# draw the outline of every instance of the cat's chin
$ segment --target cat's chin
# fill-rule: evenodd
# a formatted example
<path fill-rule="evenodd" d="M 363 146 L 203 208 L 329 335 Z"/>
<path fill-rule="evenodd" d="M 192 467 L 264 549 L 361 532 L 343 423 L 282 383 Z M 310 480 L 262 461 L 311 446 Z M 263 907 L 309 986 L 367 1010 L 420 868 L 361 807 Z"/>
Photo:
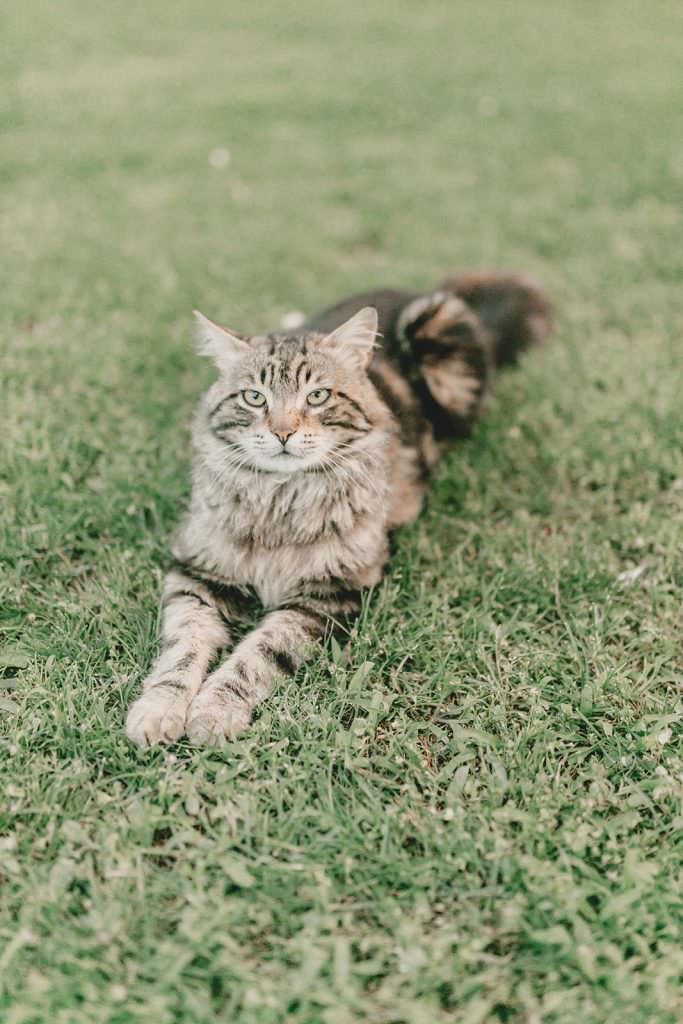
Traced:
<path fill-rule="evenodd" d="M 316 468 L 317 464 L 316 459 L 283 453 L 272 456 L 261 456 L 253 460 L 252 467 L 257 471 L 273 474 L 291 475 L 300 472 L 309 471 Z"/>

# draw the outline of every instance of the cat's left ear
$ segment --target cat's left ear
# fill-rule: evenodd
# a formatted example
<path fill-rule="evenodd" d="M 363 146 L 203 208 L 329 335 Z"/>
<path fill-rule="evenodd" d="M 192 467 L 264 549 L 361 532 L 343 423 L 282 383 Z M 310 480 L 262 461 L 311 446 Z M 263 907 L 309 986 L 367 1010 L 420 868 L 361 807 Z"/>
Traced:
<path fill-rule="evenodd" d="M 370 363 L 375 349 L 378 329 L 378 315 L 375 307 L 367 306 L 358 311 L 355 315 L 335 329 L 326 339 L 335 346 L 345 350 L 359 362 L 362 368 L 366 368 Z"/>
<path fill-rule="evenodd" d="M 250 347 L 247 341 L 207 318 L 201 312 L 194 310 L 194 315 L 197 321 L 199 350 L 201 354 L 209 356 L 215 362 L 219 369 L 227 369 L 232 364 L 249 353 Z"/>

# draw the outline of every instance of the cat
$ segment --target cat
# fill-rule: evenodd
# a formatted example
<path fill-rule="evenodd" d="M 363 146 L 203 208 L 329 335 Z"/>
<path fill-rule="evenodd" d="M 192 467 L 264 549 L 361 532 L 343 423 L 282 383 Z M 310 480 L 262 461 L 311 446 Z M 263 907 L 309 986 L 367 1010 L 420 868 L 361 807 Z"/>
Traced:
<path fill-rule="evenodd" d="M 420 510 L 429 476 L 447 440 L 467 435 L 487 403 L 496 368 L 514 362 L 521 351 L 546 339 L 552 331 L 552 305 L 538 284 L 521 274 L 473 272 L 449 277 L 433 290 L 417 293 L 386 289 L 353 296 L 311 317 L 296 333 L 249 336 L 235 333 L 197 313 L 201 351 L 215 362 L 219 377 L 203 397 L 193 427 L 192 501 L 171 550 L 176 563 L 164 580 L 161 648 L 157 661 L 127 716 L 127 735 L 138 746 L 175 741 L 185 733 L 193 744 L 216 745 L 236 736 L 250 724 L 254 708 L 268 697 L 278 676 L 291 676 L 330 630 L 344 627 L 360 609 L 363 592 L 380 581 L 388 559 L 390 531 L 414 520 Z M 256 600 L 263 614 L 259 624 L 237 640 L 235 634 Z M 213 667 L 218 652 L 233 648 L 222 663 Z"/>

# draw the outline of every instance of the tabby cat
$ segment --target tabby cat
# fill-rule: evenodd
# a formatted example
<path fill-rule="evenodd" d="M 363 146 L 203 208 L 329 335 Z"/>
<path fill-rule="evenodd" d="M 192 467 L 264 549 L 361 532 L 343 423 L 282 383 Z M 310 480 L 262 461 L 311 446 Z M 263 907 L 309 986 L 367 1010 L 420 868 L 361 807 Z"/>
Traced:
<path fill-rule="evenodd" d="M 297 333 L 247 337 L 228 330 L 197 313 L 202 351 L 214 360 L 219 377 L 201 401 L 193 432 L 194 461 L 191 505 L 172 548 L 175 565 L 165 579 L 161 652 L 126 720 L 128 737 L 139 746 L 172 741 L 185 734 L 196 744 L 218 744 L 239 734 L 249 723 L 255 706 L 267 698 L 278 676 L 295 674 L 311 646 L 359 612 L 363 591 L 380 581 L 387 560 L 389 532 L 418 516 L 429 475 L 447 438 L 465 435 L 485 405 L 496 367 L 513 362 L 521 350 L 548 337 L 552 327 L 550 303 L 537 284 L 518 274 L 476 272 L 449 277 L 436 290 L 418 294 L 388 289 L 354 296 L 309 319 Z M 239 624 L 251 614 L 256 599 L 263 614 L 258 625 L 236 641 Z M 223 663 L 213 665 L 219 651 L 233 648 Z"/>

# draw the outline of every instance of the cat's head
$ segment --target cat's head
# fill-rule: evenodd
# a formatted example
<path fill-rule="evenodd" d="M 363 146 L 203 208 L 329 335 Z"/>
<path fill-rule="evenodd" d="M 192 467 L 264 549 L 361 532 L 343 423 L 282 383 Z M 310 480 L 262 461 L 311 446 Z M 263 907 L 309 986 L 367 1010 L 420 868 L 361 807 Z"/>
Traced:
<path fill-rule="evenodd" d="M 354 452 L 365 449 L 385 426 L 386 412 L 367 376 L 377 336 L 377 311 L 367 306 L 331 333 L 304 332 L 292 335 L 240 336 L 196 313 L 200 335 L 200 350 L 214 360 L 220 376 L 208 393 L 202 407 L 203 427 L 211 437 L 213 454 L 219 456 L 226 467 L 243 467 L 268 473 L 289 474 L 332 468 L 347 462 Z"/>

